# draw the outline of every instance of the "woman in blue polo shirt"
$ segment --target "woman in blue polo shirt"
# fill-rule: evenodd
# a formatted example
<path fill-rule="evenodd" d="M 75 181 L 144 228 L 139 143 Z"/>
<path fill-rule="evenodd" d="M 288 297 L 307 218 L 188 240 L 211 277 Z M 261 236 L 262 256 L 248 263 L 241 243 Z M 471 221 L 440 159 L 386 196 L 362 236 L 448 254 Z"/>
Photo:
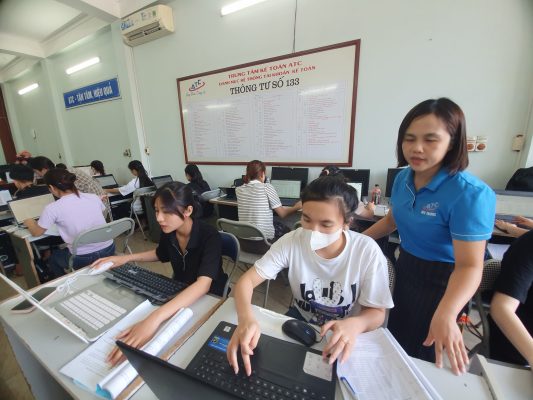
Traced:
<path fill-rule="evenodd" d="M 446 352 L 454 373 L 465 372 L 468 359 L 462 336 L 456 321 L 459 314 L 476 290 L 481 279 L 486 241 L 492 234 L 495 211 L 495 194 L 484 182 L 464 171 L 468 164 L 465 122 L 464 114 L 458 105 L 446 98 L 426 100 L 414 107 L 406 116 L 400 125 L 397 143 L 398 166 L 409 166 L 396 177 L 392 190 L 391 209 L 387 216 L 363 233 L 377 239 L 398 229 L 401 239 L 401 251 L 396 267 L 396 281 L 393 299 L 395 306 L 389 316 L 388 327 L 409 355 L 429 361 L 436 361 L 437 366 L 442 367 L 442 352 Z"/>

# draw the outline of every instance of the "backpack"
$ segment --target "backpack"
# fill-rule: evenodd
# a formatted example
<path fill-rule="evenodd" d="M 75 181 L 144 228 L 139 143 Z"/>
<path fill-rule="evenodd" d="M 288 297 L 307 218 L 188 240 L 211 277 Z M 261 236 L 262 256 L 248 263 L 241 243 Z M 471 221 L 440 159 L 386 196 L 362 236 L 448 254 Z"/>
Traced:
<path fill-rule="evenodd" d="M 521 168 L 516 171 L 511 178 L 507 184 L 504 190 L 517 191 L 524 191 L 533 192 L 533 166 L 528 168 Z"/>

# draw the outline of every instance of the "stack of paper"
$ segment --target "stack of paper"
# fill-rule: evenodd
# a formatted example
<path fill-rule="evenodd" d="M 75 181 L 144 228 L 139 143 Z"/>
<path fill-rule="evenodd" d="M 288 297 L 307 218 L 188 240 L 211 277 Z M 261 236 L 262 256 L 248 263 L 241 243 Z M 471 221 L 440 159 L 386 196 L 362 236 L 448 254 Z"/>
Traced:
<path fill-rule="evenodd" d="M 442 399 L 387 329 L 379 328 L 379 329 L 359 335 L 350 358 L 344 364 L 337 363 L 337 374 L 341 382 L 340 386 L 345 399 L 369 400 L 373 399 L 382 400 L 405 399 Z"/>
<path fill-rule="evenodd" d="M 122 331 L 145 318 L 157 308 L 147 300 L 140 305 L 99 339 L 62 368 L 60 372 L 71 378 L 80 386 L 102 397 L 112 399 L 116 398 L 137 376 L 136 370 L 126 361 L 111 369 L 105 360 L 107 356 L 115 346 L 115 337 Z M 163 325 L 151 341 L 144 346 L 143 350 L 153 355 L 160 353 L 165 345 L 177 334 L 192 316 L 192 311 L 186 308 L 181 310 Z"/>

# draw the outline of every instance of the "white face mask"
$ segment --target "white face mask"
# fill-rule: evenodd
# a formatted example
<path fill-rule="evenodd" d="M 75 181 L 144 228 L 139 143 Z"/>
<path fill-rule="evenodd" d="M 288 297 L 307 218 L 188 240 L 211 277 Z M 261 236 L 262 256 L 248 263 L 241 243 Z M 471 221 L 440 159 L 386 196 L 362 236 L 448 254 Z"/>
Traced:
<path fill-rule="evenodd" d="M 315 251 L 326 247 L 338 240 L 343 231 L 341 227 L 338 231 L 328 234 L 313 230 L 311 233 L 310 242 L 311 250 Z"/>

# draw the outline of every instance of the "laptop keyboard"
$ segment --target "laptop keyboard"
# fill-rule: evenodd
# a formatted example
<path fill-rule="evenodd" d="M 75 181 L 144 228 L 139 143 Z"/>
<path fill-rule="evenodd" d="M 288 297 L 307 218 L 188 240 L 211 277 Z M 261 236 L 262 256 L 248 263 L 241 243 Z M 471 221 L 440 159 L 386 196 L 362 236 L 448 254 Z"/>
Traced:
<path fill-rule="evenodd" d="M 327 396 L 300 385 L 294 385 L 294 387 L 285 387 L 280 385 L 258 377 L 253 370 L 250 377 L 245 376 L 243 365 L 239 365 L 239 372 L 236 376 L 231 366 L 228 363 L 225 353 L 212 351 L 201 355 L 201 361 L 197 367 L 191 372 L 201 380 L 208 383 L 217 388 L 240 398 L 250 400 L 263 400 L 267 399 L 276 400 L 286 400 L 290 399 L 303 400 L 311 399 L 314 400 L 326 400 Z"/>
<path fill-rule="evenodd" d="M 97 330 L 109 324 L 124 314 L 127 310 L 113 303 L 90 290 L 88 290 L 71 297 L 58 305 L 59 310 L 63 308 L 76 316 L 93 329 Z"/>
<path fill-rule="evenodd" d="M 131 264 L 125 264 L 122 266 L 111 269 L 104 273 L 106 277 L 140 294 L 145 296 L 154 304 L 163 304 L 171 300 L 178 293 L 187 287 L 188 285 L 182 282 L 177 281 L 162 275 Z"/>

